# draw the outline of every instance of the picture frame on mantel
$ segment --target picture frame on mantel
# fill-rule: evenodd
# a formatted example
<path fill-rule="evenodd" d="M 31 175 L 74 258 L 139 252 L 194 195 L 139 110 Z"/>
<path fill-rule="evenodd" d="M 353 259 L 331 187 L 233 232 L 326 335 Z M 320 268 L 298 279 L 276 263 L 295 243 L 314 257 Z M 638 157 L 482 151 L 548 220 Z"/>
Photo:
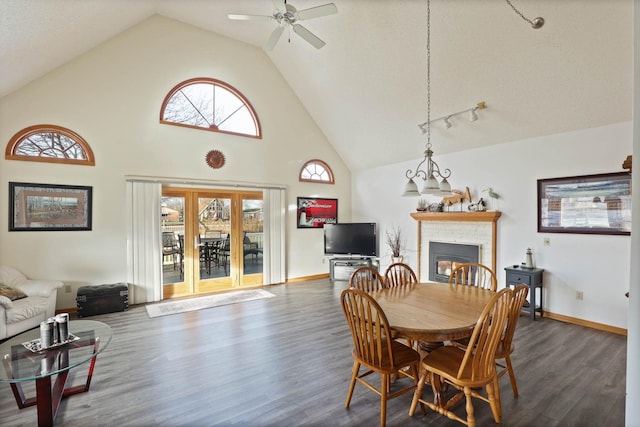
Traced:
<path fill-rule="evenodd" d="M 538 224 L 538 232 L 545 233 L 603 234 L 614 235 L 630 235 L 631 229 L 631 207 L 632 203 L 631 174 L 627 172 L 612 173 L 545 179 L 538 179 L 537 184 Z"/>
<path fill-rule="evenodd" d="M 92 187 L 84 186 L 44 184 L 9 182 L 9 231 L 75 231 L 92 229 Z"/>

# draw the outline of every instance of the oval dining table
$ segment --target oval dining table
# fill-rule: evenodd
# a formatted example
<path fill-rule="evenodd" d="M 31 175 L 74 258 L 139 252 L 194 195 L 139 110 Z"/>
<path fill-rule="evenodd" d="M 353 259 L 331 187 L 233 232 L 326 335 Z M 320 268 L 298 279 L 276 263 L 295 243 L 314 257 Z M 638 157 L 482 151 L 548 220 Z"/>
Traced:
<path fill-rule="evenodd" d="M 456 340 L 471 336 L 476 323 L 482 311 L 495 292 L 473 286 L 429 282 L 427 283 L 417 283 L 379 290 L 370 293 L 386 314 L 391 329 L 400 337 L 422 342 L 435 342 Z"/>

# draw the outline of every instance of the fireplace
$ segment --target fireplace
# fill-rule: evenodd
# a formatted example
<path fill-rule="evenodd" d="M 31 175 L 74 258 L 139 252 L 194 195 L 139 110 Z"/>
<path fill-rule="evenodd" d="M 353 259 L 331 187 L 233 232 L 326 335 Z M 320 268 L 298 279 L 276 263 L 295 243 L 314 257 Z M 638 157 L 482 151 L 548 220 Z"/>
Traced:
<path fill-rule="evenodd" d="M 443 242 L 451 244 L 475 246 L 473 255 L 469 254 L 455 255 L 461 257 L 468 262 L 479 262 L 496 271 L 497 221 L 501 214 L 497 211 L 483 211 L 481 212 L 412 212 L 411 216 L 417 221 L 418 229 L 418 269 L 417 273 L 419 281 L 423 282 L 436 280 L 447 281 L 452 266 L 445 263 L 440 264 L 440 275 L 445 276 L 435 280 L 432 275 L 433 270 L 438 274 L 438 268 L 431 268 L 433 262 L 430 257 L 430 242 Z M 452 262 L 460 262 L 455 260 L 442 260 Z"/>
<path fill-rule="evenodd" d="M 447 283 L 451 273 L 456 263 L 480 262 L 481 245 L 460 244 L 444 242 L 439 242 L 429 241 L 429 280 L 431 281 Z"/>

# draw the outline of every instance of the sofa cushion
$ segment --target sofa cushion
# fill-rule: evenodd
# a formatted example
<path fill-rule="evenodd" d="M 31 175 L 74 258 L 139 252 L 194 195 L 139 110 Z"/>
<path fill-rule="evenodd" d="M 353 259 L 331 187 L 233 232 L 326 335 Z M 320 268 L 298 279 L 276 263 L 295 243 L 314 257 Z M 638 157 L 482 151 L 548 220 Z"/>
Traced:
<path fill-rule="evenodd" d="M 12 267 L 6 266 L 0 266 L 0 284 L 13 287 L 22 283 L 27 280 L 25 276 L 19 271 Z"/>
<path fill-rule="evenodd" d="M 46 310 L 48 303 L 48 298 L 32 296 L 28 298 L 17 300 L 12 302 L 13 307 L 5 310 L 6 312 L 6 321 L 8 324 L 17 322 L 34 317 L 46 312 Z"/>
<path fill-rule="evenodd" d="M 25 298 L 28 296 L 24 292 L 19 289 L 3 285 L 0 285 L 0 295 L 4 296 L 8 298 L 12 301 L 13 301 L 20 299 Z"/>

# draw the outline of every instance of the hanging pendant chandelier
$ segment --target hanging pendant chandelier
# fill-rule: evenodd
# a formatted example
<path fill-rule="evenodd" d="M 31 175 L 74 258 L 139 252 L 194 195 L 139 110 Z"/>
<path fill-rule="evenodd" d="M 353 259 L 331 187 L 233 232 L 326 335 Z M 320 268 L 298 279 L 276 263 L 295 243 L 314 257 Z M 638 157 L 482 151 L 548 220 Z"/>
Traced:
<path fill-rule="evenodd" d="M 408 180 L 403 196 L 418 196 L 422 194 L 442 195 L 451 193 L 451 187 L 447 179 L 451 176 L 451 169 L 447 169 L 441 170 L 438 164 L 432 159 L 433 155 L 431 140 L 431 116 L 430 85 L 431 81 L 430 68 L 430 12 L 430 0 L 427 0 L 427 122 L 418 125 L 427 138 L 426 147 L 424 153 L 424 158 L 418 165 L 415 170 L 408 169 L 405 175 Z M 422 192 L 420 191 L 416 182 L 419 178 L 423 180 Z M 420 168 L 424 166 L 425 170 Z"/>
<path fill-rule="evenodd" d="M 418 196 L 422 194 L 433 195 L 446 195 L 451 194 L 451 187 L 447 179 L 451 176 L 451 170 L 446 167 L 443 171 L 433 159 L 433 153 L 431 141 L 431 102 L 430 98 L 431 82 L 430 68 L 431 62 L 430 53 L 430 0 L 427 0 L 427 121 L 418 125 L 427 140 L 424 154 L 424 158 L 417 166 L 415 170 L 408 169 L 405 175 L 408 180 L 403 196 Z M 450 129 L 453 125 L 450 118 L 465 113 L 469 113 L 469 120 L 473 122 L 478 119 L 477 110 L 483 110 L 488 106 L 482 100 L 473 107 L 434 119 L 434 122 L 442 120 L 445 128 Z M 529 23 L 533 29 L 542 28 L 545 22 L 544 18 L 538 17 L 532 20 L 525 17 L 509 0 L 505 0 L 508 5 L 525 21 Z M 417 181 L 423 180 L 422 190 L 420 190 Z"/>

